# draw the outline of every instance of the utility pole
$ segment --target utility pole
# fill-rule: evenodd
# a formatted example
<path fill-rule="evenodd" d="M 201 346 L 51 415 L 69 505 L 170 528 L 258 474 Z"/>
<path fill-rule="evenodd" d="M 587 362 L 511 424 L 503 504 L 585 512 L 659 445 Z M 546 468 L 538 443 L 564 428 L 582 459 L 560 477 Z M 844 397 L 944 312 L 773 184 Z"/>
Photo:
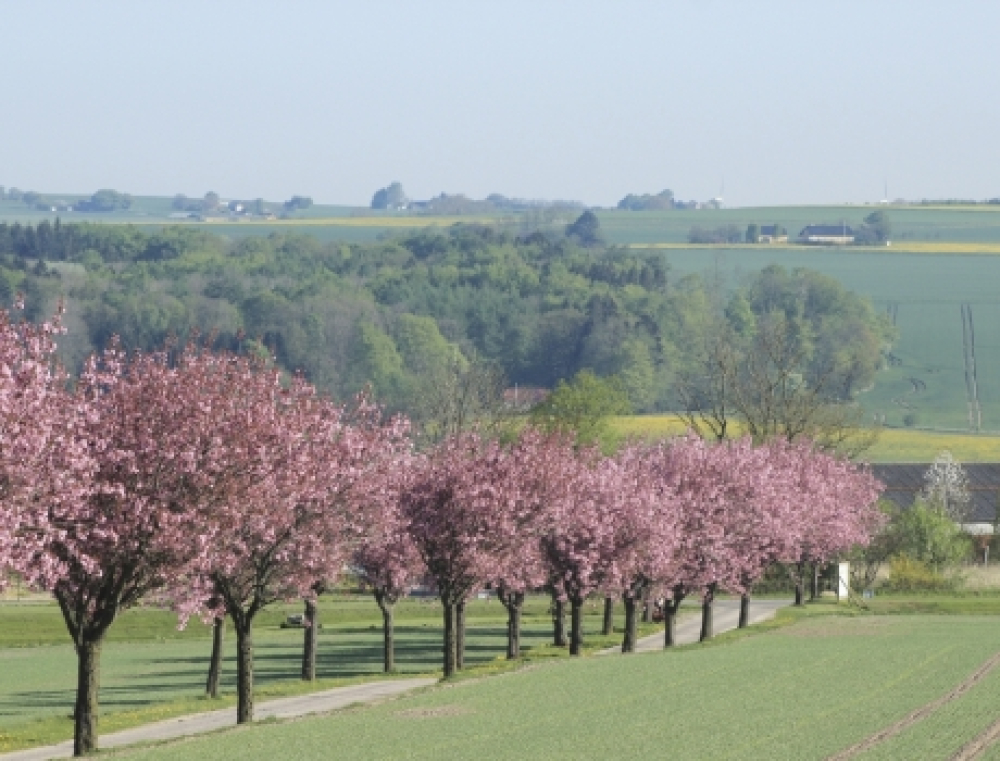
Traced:
<path fill-rule="evenodd" d="M 963 348 L 968 407 L 968 422 L 970 430 L 980 432 L 982 424 L 981 406 L 978 397 L 978 385 L 975 356 L 975 345 L 974 326 L 970 304 L 961 304 L 961 310 L 963 333 Z"/>

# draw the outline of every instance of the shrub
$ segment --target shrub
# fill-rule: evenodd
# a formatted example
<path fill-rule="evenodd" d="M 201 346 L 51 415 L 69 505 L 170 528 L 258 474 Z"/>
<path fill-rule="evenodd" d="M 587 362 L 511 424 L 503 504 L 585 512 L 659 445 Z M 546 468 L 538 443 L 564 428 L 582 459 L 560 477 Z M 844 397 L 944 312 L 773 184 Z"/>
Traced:
<path fill-rule="evenodd" d="M 898 532 L 898 541 L 899 553 L 938 569 L 944 566 L 966 559 L 969 553 L 969 541 L 952 519 L 941 510 L 919 498 L 910 509 L 902 511 L 894 522 L 894 530 Z"/>
<path fill-rule="evenodd" d="M 954 591 L 961 585 L 961 579 L 956 575 L 947 575 L 931 565 L 904 555 L 892 558 L 889 578 L 883 587 L 887 590 L 897 592 L 931 592 Z"/>
<path fill-rule="evenodd" d="M 913 412 L 907 412 L 903 417 L 903 422 L 904 426 L 908 427 L 912 427 L 916 426 L 919 422 L 919 417 L 917 413 Z"/>

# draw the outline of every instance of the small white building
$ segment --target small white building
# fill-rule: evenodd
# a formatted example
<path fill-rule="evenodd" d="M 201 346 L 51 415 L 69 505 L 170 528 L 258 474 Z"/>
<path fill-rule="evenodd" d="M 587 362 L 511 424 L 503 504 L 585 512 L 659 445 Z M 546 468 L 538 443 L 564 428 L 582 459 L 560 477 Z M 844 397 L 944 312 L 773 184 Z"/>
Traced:
<path fill-rule="evenodd" d="M 797 239 L 799 243 L 814 245 L 848 245 L 854 242 L 855 236 L 853 229 L 844 223 L 840 225 L 809 225 L 801 230 Z"/>

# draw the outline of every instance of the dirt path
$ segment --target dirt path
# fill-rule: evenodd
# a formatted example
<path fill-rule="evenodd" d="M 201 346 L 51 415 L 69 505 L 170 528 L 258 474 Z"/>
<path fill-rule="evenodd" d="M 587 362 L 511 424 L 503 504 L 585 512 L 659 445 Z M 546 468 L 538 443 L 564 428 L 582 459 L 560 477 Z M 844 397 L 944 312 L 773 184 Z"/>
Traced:
<path fill-rule="evenodd" d="M 276 699 L 259 703 L 256 708 L 255 717 L 257 721 L 273 718 L 283 719 L 330 711 L 360 703 L 368 703 L 407 692 L 438 682 L 430 677 L 387 681 L 380 681 L 343 687 L 305 695 Z M 156 742 L 209 732 L 235 725 L 236 714 L 235 708 L 184 716 L 99 737 L 99 748 L 107 749 L 145 742 Z M 42 761 L 72 757 L 72 741 L 0 755 L 2 761 Z"/>
<path fill-rule="evenodd" d="M 845 761 L 897 735 L 931 715 L 945 705 L 959 698 L 971 689 L 1000 664 L 1000 653 L 997 653 L 986 661 L 964 680 L 942 696 L 920 707 L 898 721 L 880 730 L 864 740 L 829 757 L 826 761 Z M 994 730 L 993 740 L 1000 735 L 1000 727 L 994 725 L 965 747 L 973 749 L 974 755 L 963 756 L 964 748 L 953 758 L 972 759 L 988 746 L 972 747 L 979 741 L 985 738 Z"/>
<path fill-rule="evenodd" d="M 956 754 L 952 756 L 951 761 L 973 761 L 981 756 L 984 752 L 992 747 L 1000 738 L 1000 719 L 992 724 L 978 736 L 961 748 Z"/>

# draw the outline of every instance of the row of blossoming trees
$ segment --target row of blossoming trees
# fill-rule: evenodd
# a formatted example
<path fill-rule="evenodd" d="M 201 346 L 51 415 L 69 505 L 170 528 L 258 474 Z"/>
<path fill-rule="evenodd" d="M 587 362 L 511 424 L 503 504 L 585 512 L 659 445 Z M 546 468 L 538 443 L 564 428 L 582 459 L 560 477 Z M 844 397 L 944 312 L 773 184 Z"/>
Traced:
<path fill-rule="evenodd" d="M 58 322 L 40 326 L 16 322 L 0 312 L 0 550 L 4 566 L 55 595 L 79 656 L 74 749 L 79 755 L 96 749 L 99 659 L 104 637 L 118 614 L 146 598 L 173 604 L 182 616 L 232 621 L 237 639 L 238 721 L 250 721 L 253 713 L 253 622 L 262 608 L 280 599 L 313 598 L 349 566 L 369 583 L 385 618 L 385 667 L 393 668 L 392 608 L 416 581 L 433 580 L 444 610 L 444 673 L 462 668 L 465 600 L 488 585 L 508 609 L 508 657 L 519 656 L 520 611 L 527 592 L 544 588 L 553 595 L 558 639 L 565 605 L 570 612 L 570 653 L 581 653 L 583 602 L 593 593 L 623 598 L 626 612 L 623 652 L 636 644 L 636 602 L 650 593 L 667 598 L 665 645 L 672 645 L 677 605 L 692 595 L 703 602 L 703 636 L 711 636 L 712 601 L 720 590 L 747 596 L 771 562 L 822 562 L 869 538 L 878 525 L 877 484 L 867 471 L 801 444 L 735 442 L 712 446 L 693 436 L 653 445 L 632 444 L 611 457 L 529 429 L 507 444 L 470 432 L 457 433 L 427 453 L 413 452 L 405 419 L 386 419 L 364 396 L 345 406 L 321 396 L 301 378 L 285 380 L 264 362 L 191 344 L 154 354 L 126 354 L 115 344 L 89 362 L 72 385 L 53 361 Z"/>

